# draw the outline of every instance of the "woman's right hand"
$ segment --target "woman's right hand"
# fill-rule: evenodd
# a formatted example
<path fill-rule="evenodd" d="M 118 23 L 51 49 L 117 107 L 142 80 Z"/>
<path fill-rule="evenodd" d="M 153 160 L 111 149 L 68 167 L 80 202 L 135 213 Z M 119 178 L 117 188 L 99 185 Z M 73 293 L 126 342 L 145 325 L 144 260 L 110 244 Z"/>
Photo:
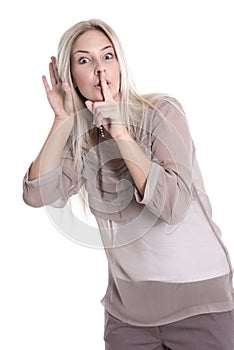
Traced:
<path fill-rule="evenodd" d="M 46 76 L 43 76 L 42 78 L 45 89 L 49 103 L 53 110 L 57 119 L 61 119 L 63 120 L 75 115 L 75 111 L 71 89 L 70 85 L 66 82 L 62 82 L 62 81 L 58 74 L 56 63 L 56 58 L 51 56 L 51 61 L 49 64 L 49 72 L 50 76 L 51 88 L 48 82 Z"/>

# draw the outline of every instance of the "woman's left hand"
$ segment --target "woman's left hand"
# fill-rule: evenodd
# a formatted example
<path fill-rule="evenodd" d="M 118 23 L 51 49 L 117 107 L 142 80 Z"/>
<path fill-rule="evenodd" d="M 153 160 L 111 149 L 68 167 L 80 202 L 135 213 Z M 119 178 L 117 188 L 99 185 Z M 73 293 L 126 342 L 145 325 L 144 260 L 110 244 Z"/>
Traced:
<path fill-rule="evenodd" d="M 103 71 L 100 74 L 100 82 L 104 101 L 93 102 L 89 100 L 85 102 L 86 106 L 93 114 L 93 124 L 97 126 L 98 128 L 102 126 L 110 134 L 113 139 L 117 139 L 122 138 L 128 133 L 127 129 L 124 123 L 124 119 L 121 112 L 120 103 L 116 102 L 113 97 L 109 87 L 108 87 Z"/>

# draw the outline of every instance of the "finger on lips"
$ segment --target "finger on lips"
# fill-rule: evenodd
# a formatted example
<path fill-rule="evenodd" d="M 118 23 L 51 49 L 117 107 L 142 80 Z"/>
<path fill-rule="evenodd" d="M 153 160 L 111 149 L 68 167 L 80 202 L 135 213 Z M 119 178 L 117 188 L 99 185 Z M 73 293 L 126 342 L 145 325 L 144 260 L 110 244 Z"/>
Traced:
<path fill-rule="evenodd" d="M 100 72 L 100 83 L 101 87 L 104 100 L 105 101 L 113 101 L 113 97 L 111 93 L 110 89 L 105 78 L 105 76 L 104 72 Z"/>
<path fill-rule="evenodd" d="M 105 102 L 112 101 L 114 101 L 112 94 L 105 77 L 105 73 L 101 71 L 99 75 L 101 90 L 103 97 L 103 101 L 95 102 L 88 100 L 85 103 L 86 107 L 92 112 L 94 116 L 93 123 L 95 125 L 99 128 L 102 128 L 101 136 L 103 136 L 103 125 L 108 124 L 107 119 L 106 121 L 99 109 L 102 104 L 105 105 Z"/>

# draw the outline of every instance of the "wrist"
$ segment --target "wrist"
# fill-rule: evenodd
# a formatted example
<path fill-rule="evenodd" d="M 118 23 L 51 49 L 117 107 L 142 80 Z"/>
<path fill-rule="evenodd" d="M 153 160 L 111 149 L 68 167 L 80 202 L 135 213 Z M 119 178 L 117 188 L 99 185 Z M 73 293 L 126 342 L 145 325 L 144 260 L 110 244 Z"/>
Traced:
<path fill-rule="evenodd" d="M 118 136 L 115 137 L 115 140 L 118 141 L 126 140 L 133 141 L 133 139 L 131 135 L 129 133 L 126 127 L 125 127 Z"/>
<path fill-rule="evenodd" d="M 69 129 L 71 131 L 74 125 L 74 117 L 72 117 L 68 114 L 61 115 L 61 114 L 59 115 L 55 115 L 53 123 L 53 128 L 54 130 L 59 129 L 66 133 Z"/>
<path fill-rule="evenodd" d="M 55 120 L 59 120 L 63 121 L 68 119 L 72 116 L 67 112 L 65 111 L 58 114 L 55 114 Z"/>

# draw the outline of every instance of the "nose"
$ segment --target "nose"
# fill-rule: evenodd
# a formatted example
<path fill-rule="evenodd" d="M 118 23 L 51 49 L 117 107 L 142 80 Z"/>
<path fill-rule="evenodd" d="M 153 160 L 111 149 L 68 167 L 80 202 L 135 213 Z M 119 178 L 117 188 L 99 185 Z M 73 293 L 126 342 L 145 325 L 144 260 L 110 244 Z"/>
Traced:
<path fill-rule="evenodd" d="M 103 72 L 105 73 L 107 71 L 104 69 L 98 69 L 97 72 L 99 74 Z"/>
<path fill-rule="evenodd" d="M 96 69 L 95 75 L 96 74 L 98 76 L 102 73 L 106 73 L 106 70 L 104 69 Z"/>
<path fill-rule="evenodd" d="M 106 70 L 102 63 L 101 62 L 97 62 L 95 69 L 95 74 L 98 75 L 103 72 L 104 72 L 105 74 Z"/>

